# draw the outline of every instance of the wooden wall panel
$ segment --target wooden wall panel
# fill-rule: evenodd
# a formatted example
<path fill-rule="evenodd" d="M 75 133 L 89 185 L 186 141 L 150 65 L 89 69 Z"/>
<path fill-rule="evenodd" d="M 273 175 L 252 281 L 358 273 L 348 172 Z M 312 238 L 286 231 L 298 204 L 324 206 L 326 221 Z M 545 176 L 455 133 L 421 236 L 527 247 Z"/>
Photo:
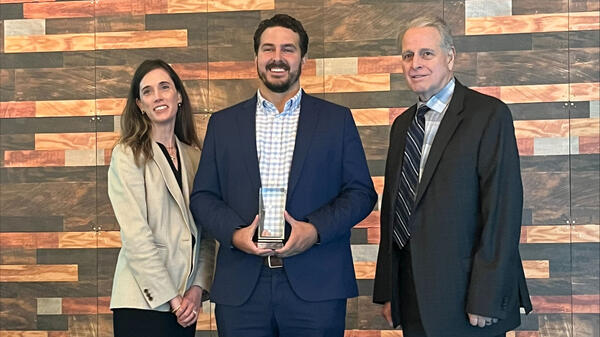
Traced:
<path fill-rule="evenodd" d="M 524 190 L 524 206 L 520 248 L 535 309 L 509 337 L 533 337 L 592 336 L 598 334 L 600 251 L 600 74 L 600 3 L 596 0 L 504 0 L 492 3 L 481 0 L 250 0 L 193 1 L 189 0 L 98 0 L 94 1 L 0 0 L 0 322 L 0 336 L 52 337 L 83 336 L 112 336 L 112 316 L 108 308 L 114 268 L 121 243 L 117 224 L 107 196 L 107 171 L 132 73 L 140 61 L 159 57 L 171 63 L 184 81 L 193 106 L 198 133 L 203 137 L 210 114 L 254 95 L 258 84 L 252 40 L 254 29 L 261 20 L 281 11 L 300 18 L 310 37 L 308 59 L 302 71 L 301 84 L 306 91 L 350 108 L 359 130 L 377 193 L 382 196 L 390 124 L 417 100 L 404 81 L 396 37 L 410 19 L 424 12 L 444 16 L 452 28 L 458 54 L 455 64 L 457 79 L 474 89 L 505 101 L 512 111 L 520 155 Z M 402 330 L 390 330 L 371 298 L 380 232 L 380 205 L 352 231 L 352 248 L 360 296 L 347 302 L 346 337 L 402 337 Z M 214 305 L 207 305 L 198 323 L 196 336 L 215 335 Z"/>

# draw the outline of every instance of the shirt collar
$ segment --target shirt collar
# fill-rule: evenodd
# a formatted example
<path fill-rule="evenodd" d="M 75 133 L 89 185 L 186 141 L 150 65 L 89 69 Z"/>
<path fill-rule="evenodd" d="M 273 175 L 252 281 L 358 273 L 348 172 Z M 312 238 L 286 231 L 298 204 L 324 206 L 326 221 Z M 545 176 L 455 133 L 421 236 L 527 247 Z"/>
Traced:
<path fill-rule="evenodd" d="M 443 112 L 450 101 L 455 87 L 455 80 L 453 76 L 452 79 L 447 83 L 445 87 L 432 97 L 425 103 L 430 109 L 435 111 L 439 113 Z M 417 107 L 424 105 L 420 100 Z"/>
<path fill-rule="evenodd" d="M 261 95 L 260 90 L 257 90 L 257 103 L 263 113 L 263 114 L 268 115 L 275 114 L 279 114 L 279 112 L 273 103 L 272 103 L 266 99 Z M 280 114 L 288 114 L 293 112 L 297 110 L 300 104 L 301 99 L 302 95 L 302 89 L 299 89 L 298 92 L 285 103 L 283 112 Z"/>

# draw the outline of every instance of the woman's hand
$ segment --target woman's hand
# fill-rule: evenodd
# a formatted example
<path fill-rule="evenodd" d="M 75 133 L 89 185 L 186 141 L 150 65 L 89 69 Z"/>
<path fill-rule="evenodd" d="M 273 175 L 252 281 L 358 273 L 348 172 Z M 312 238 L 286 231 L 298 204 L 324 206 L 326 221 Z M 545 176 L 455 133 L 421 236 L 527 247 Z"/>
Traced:
<path fill-rule="evenodd" d="M 198 313 L 200 309 L 201 303 L 202 293 L 203 291 L 201 287 L 194 285 L 187 290 L 184 295 L 182 299 L 180 308 L 175 313 L 178 322 L 181 326 L 186 327 L 190 326 L 197 321 L 198 317 Z"/>

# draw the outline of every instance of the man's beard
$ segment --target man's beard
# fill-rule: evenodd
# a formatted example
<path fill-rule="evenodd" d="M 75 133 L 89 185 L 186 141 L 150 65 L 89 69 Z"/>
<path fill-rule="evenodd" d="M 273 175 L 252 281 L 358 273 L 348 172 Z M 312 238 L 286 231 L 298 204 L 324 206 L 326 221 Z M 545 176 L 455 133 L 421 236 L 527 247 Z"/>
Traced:
<path fill-rule="evenodd" d="M 279 83 L 273 83 L 268 81 L 267 77 L 266 72 L 261 72 L 257 65 L 257 72 L 261 80 L 268 89 L 274 92 L 278 93 L 282 93 L 287 91 L 293 85 L 297 82 L 301 74 L 301 65 L 299 65 L 296 72 L 290 71 L 290 68 L 288 64 L 282 61 L 278 62 L 273 62 L 266 65 L 266 71 L 268 71 L 273 68 L 281 68 L 289 72 L 288 79 L 287 81 Z"/>

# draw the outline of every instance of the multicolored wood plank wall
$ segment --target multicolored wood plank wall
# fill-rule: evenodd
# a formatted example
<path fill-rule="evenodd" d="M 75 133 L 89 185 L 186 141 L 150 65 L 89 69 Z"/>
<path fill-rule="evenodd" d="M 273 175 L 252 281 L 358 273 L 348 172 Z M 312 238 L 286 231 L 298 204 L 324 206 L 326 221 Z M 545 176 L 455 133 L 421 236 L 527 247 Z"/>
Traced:
<path fill-rule="evenodd" d="M 511 336 L 524 337 L 600 336 L 600 214 L 600 134 L 599 0 L 217 0 L 130 0 L 40 1 L 0 0 L 0 337 L 23 337 L 112 336 L 112 320 L 108 307 L 113 271 L 120 244 L 119 231 L 106 194 L 107 167 L 111 148 L 119 132 L 119 116 L 133 70 L 145 58 L 163 58 L 178 70 L 192 98 L 199 129 L 203 131 L 210 113 L 251 96 L 258 87 L 253 62 L 252 35 L 259 21 L 281 11 L 301 19 L 310 36 L 309 60 L 302 74 L 301 85 L 309 92 L 350 107 L 357 122 L 377 190 L 381 193 L 390 122 L 416 101 L 404 82 L 395 37 L 409 19 L 426 12 L 443 16 L 452 26 L 458 52 L 457 77 L 461 82 L 508 102 L 515 120 L 525 191 L 525 205 L 520 246 L 535 310 Z M 378 209 L 353 230 L 352 242 L 360 295 L 348 302 L 347 337 L 402 336 L 400 331 L 391 330 L 379 315 L 379 307 L 370 303 L 379 234 Z M 214 318 L 208 305 L 198 324 L 197 336 L 216 336 Z"/>

